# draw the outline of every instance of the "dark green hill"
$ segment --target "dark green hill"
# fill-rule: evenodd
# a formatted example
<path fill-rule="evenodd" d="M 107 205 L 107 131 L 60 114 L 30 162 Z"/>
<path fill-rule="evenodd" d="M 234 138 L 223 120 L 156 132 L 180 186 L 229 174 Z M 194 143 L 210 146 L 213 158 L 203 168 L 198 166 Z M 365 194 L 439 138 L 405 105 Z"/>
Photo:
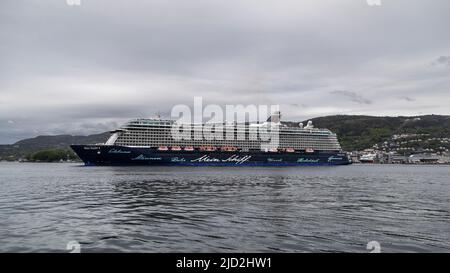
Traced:
<path fill-rule="evenodd" d="M 83 144 L 104 143 L 110 135 L 107 131 L 106 133 L 97 134 L 86 136 L 57 135 L 55 136 L 39 136 L 34 138 L 26 139 L 19 141 L 14 144 L 10 145 L 0 145 L 0 159 L 7 160 L 17 160 L 21 158 L 25 158 L 31 154 L 44 150 L 55 149 L 70 150 L 69 145 L 74 144 Z"/>
<path fill-rule="evenodd" d="M 434 115 L 407 117 L 382 117 L 366 116 L 344 115 L 335 115 L 333 116 L 320 117 L 312 119 L 314 126 L 321 128 L 328 128 L 337 134 L 343 149 L 348 151 L 359 150 L 370 148 L 375 144 L 379 144 L 390 140 L 393 135 L 406 134 L 425 134 L 432 138 L 450 138 L 450 116 Z M 307 120 L 302 123 L 306 124 Z"/>

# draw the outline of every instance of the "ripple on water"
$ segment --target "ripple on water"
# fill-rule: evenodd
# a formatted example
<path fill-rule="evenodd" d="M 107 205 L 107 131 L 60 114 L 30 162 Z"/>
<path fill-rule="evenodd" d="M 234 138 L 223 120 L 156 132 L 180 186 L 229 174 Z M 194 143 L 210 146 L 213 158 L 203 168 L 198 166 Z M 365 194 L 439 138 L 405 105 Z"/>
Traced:
<path fill-rule="evenodd" d="M 155 252 L 204 251 L 223 252 L 241 251 L 274 252 L 334 252 L 338 251 L 365 252 L 367 242 L 377 240 L 384 252 L 450 252 L 450 182 L 450 168 L 446 166 L 392 166 L 388 165 L 364 166 L 280 168 L 199 168 L 105 167 L 85 168 L 75 164 L 34 164 L 0 163 L 0 215 L 2 222 L 0 229 L 0 250 L 25 252 L 36 251 L 66 251 L 67 242 L 74 240 L 79 241 L 83 252 L 121 252 L 134 251 Z"/>

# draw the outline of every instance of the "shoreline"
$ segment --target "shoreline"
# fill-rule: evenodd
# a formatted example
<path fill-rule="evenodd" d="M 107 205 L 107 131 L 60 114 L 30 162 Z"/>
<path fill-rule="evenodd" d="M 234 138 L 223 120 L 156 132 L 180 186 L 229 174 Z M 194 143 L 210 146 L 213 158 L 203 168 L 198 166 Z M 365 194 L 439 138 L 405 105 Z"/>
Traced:
<path fill-rule="evenodd" d="M 350 165 L 361 166 L 374 166 L 383 165 L 402 166 L 450 166 L 450 163 L 353 163 Z M 10 161 L 2 160 L 4 161 L 0 161 L 0 165 L 2 163 L 21 163 L 42 164 L 46 163 L 59 164 L 73 164 L 75 163 L 84 164 L 83 161 L 52 161 L 48 162 L 42 161 L 20 161 L 16 160 L 14 161 Z"/>

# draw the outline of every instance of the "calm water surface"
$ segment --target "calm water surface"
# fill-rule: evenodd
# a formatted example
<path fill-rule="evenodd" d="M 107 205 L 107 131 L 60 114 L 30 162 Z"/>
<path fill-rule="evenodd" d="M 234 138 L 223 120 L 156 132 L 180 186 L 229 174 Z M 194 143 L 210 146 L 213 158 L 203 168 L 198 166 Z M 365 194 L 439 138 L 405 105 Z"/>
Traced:
<path fill-rule="evenodd" d="M 66 244 L 74 239 L 80 243 L 82 252 L 236 252 L 368 252 L 365 245 L 370 241 L 379 241 L 383 252 L 450 252 L 450 166 L 357 165 L 336 167 L 251 168 L 153 167 L 84 167 L 77 164 L 48 164 L 0 163 L 0 252 L 34 252 L 43 251 L 66 252 Z"/>

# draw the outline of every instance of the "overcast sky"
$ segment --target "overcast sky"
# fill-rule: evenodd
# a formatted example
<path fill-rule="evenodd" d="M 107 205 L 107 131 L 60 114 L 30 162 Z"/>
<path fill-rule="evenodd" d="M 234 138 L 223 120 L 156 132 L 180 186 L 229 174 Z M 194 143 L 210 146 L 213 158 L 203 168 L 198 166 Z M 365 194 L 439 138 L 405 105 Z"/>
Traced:
<path fill-rule="evenodd" d="M 204 103 L 229 104 L 279 104 L 285 120 L 297 120 L 333 114 L 399 115 L 450 114 L 450 0 L 381 0 L 382 6 L 369 6 L 365 0 L 158 0 L 81 0 L 81 6 L 70 6 L 63 0 L 0 0 L 0 143 L 12 143 L 20 139 L 45 134 L 90 134 L 112 129 L 130 118 L 154 116 L 158 111 L 167 116 L 174 104 L 193 104 L 193 96 L 203 96 Z"/>

